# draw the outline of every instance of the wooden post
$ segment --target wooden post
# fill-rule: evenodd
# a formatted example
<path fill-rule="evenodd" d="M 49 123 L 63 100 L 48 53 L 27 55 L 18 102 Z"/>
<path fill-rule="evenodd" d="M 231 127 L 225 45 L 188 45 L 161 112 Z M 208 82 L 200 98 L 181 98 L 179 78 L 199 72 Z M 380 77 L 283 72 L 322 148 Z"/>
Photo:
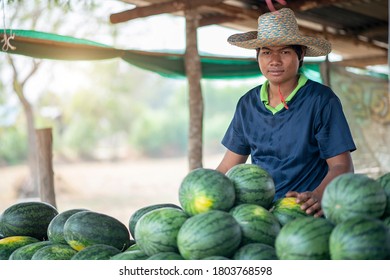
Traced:
<path fill-rule="evenodd" d="M 186 42 L 185 63 L 185 67 L 189 88 L 189 109 L 190 113 L 189 128 L 189 145 L 188 149 L 189 165 L 189 169 L 192 170 L 203 166 L 202 162 L 203 128 L 203 101 L 201 85 L 202 70 L 197 45 L 197 29 L 199 21 L 198 16 L 197 9 L 188 7 L 185 11 L 186 25 Z"/>
<path fill-rule="evenodd" d="M 36 129 L 37 151 L 37 160 L 38 182 L 40 197 L 41 201 L 46 202 L 56 207 L 56 203 L 54 187 L 54 180 L 52 162 L 52 128 L 47 128 L 43 129 Z"/>
<path fill-rule="evenodd" d="M 320 72 L 322 74 L 323 84 L 330 87 L 331 86 L 330 69 L 331 67 L 329 59 L 329 55 L 326 55 L 325 61 L 324 64 L 321 65 Z M 326 26 L 324 26 L 323 29 L 324 38 L 327 39 L 328 39 L 327 30 Z"/>

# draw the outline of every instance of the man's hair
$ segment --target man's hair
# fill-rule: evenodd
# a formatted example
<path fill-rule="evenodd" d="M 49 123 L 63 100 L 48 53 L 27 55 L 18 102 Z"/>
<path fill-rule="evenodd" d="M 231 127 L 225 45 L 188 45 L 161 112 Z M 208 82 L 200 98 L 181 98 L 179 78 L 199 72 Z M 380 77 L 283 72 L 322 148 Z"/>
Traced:
<path fill-rule="evenodd" d="M 305 46 L 299 45 L 288 45 L 288 47 L 291 47 L 296 53 L 298 57 L 299 63 L 299 68 L 301 68 L 303 64 L 303 57 Z M 258 57 L 260 52 L 260 48 L 256 48 L 256 59 L 258 62 Z"/>

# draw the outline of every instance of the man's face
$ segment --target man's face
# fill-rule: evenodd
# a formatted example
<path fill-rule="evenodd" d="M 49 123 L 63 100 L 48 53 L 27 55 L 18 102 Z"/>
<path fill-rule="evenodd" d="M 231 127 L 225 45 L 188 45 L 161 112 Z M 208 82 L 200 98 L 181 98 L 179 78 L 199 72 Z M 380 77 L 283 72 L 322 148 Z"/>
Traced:
<path fill-rule="evenodd" d="M 299 62 L 297 54 L 291 47 L 287 46 L 278 46 L 274 47 L 262 47 L 259 52 L 258 59 L 259 66 L 262 73 L 271 83 L 279 84 L 287 81 L 291 79 L 295 79 L 298 72 Z"/>

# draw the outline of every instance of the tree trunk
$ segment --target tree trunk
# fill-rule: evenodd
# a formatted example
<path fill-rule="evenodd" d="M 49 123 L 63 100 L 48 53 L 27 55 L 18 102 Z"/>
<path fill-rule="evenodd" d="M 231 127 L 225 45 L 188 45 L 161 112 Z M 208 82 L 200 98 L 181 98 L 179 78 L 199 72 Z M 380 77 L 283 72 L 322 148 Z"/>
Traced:
<path fill-rule="evenodd" d="M 21 104 L 26 117 L 27 128 L 28 142 L 28 162 L 30 174 L 29 178 L 26 181 L 21 187 L 19 195 L 24 198 L 29 197 L 39 197 L 38 181 L 37 172 L 37 157 L 36 146 L 35 123 L 35 119 L 33 110 L 31 105 L 25 97 L 24 90 L 24 86 L 29 79 L 33 76 L 39 67 L 39 63 L 34 62 L 31 70 L 22 82 L 19 79 L 19 73 L 13 60 L 9 54 L 8 56 L 8 60 L 13 70 L 13 88 Z"/>
<path fill-rule="evenodd" d="M 196 9 L 190 9 L 190 8 L 185 11 L 186 25 L 186 42 L 185 63 L 185 67 L 189 88 L 189 112 L 190 116 L 189 127 L 189 144 L 188 151 L 189 169 L 192 170 L 203 166 L 202 161 L 203 123 L 203 100 L 201 86 L 201 81 L 202 73 L 200 59 L 197 46 L 197 39 L 198 15 Z"/>
<path fill-rule="evenodd" d="M 37 165 L 38 183 L 41 201 L 46 202 L 57 208 L 56 203 L 54 185 L 54 180 L 52 160 L 52 132 L 51 128 L 46 128 L 44 129 L 36 129 L 37 151 Z"/>

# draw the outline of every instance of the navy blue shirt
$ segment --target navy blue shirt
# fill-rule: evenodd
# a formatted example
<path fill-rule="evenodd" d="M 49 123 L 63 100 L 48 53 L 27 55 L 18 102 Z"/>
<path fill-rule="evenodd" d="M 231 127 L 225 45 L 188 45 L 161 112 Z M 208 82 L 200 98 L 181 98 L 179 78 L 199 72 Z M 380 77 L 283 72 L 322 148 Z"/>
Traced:
<path fill-rule="evenodd" d="M 260 90 L 262 85 L 257 86 L 242 96 L 238 102 L 234 116 L 222 141 L 223 145 L 232 152 L 242 155 L 251 155 L 252 163 L 258 165 L 270 173 L 274 180 L 276 189 L 275 200 L 284 196 L 290 190 L 299 192 L 312 191 L 318 186 L 326 175 L 328 170 L 326 159 L 333 157 L 347 151 L 354 151 L 356 148 L 339 99 L 330 88 L 314 81 L 309 80 L 299 89 L 288 104 L 288 109 L 284 108 L 274 114 L 268 110 L 260 99 Z"/>

